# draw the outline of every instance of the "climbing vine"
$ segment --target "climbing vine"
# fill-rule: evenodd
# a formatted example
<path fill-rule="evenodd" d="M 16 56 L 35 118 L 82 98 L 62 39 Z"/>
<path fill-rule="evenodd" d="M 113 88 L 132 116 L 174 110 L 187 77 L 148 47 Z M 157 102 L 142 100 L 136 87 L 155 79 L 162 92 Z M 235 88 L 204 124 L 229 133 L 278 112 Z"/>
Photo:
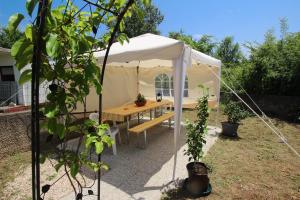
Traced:
<path fill-rule="evenodd" d="M 26 26 L 24 35 L 12 46 L 11 53 L 16 61 L 16 67 L 22 72 L 19 81 L 22 84 L 30 80 L 33 74 L 30 65 L 33 61 L 35 54 L 35 46 L 41 45 L 41 60 L 39 68 L 39 82 L 47 82 L 49 86 L 49 91 L 46 102 L 40 110 L 41 114 L 46 118 L 42 126 L 48 131 L 47 141 L 49 142 L 55 138 L 59 139 L 60 145 L 56 152 L 57 164 L 54 166 L 57 171 L 63 168 L 71 183 L 77 198 L 82 198 L 82 186 L 76 177 L 81 167 L 85 166 L 90 168 L 96 172 L 102 168 L 107 169 L 107 166 L 100 160 L 96 161 L 90 160 L 88 154 L 94 150 L 97 155 L 101 155 L 105 147 L 110 147 L 114 142 L 105 132 L 109 125 L 86 119 L 82 124 L 75 124 L 71 114 L 77 109 L 77 105 L 86 103 L 86 98 L 90 92 L 91 88 L 95 88 L 100 100 L 99 109 L 100 117 L 99 122 L 101 122 L 102 100 L 102 87 L 106 64 L 110 47 L 116 41 L 123 43 L 128 40 L 127 36 L 122 32 L 124 29 L 124 20 L 130 17 L 133 12 L 139 12 L 134 0 L 99 0 L 95 1 L 83 0 L 77 6 L 70 0 L 56 7 L 51 6 L 53 1 L 49 0 L 47 6 L 38 10 L 34 19 L 35 7 L 39 4 L 39 0 L 27 0 L 26 5 L 27 13 L 32 22 Z M 10 17 L 8 28 L 10 32 L 14 32 L 20 23 L 26 16 L 18 13 Z M 81 135 L 76 151 L 67 150 L 66 139 L 76 133 Z M 105 59 L 99 67 L 92 53 L 101 50 L 106 50 Z M 37 20 L 42 11 L 45 13 L 45 24 L 42 33 Z M 44 162 L 49 155 L 43 154 L 40 158 L 40 163 Z M 42 193 L 46 193 L 49 189 L 50 185 L 42 188 Z M 143 4 L 149 4 L 150 0 L 143 0 Z M 79 151 L 82 141 L 84 149 Z M 78 184 L 77 190 L 73 182 Z M 38 41 L 39 34 L 43 37 Z"/>

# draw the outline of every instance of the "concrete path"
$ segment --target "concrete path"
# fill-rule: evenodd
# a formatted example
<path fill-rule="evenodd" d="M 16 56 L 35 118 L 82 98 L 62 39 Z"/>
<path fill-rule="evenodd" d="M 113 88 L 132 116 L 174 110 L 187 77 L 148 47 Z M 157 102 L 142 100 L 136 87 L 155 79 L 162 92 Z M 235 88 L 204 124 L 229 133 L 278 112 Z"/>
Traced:
<path fill-rule="evenodd" d="M 110 166 L 110 170 L 104 173 L 101 179 L 101 199 L 106 200 L 159 200 L 161 196 L 161 190 L 172 180 L 174 159 L 173 136 L 173 129 L 170 129 L 166 126 L 162 126 L 151 129 L 148 133 L 147 136 L 148 143 L 146 149 L 142 149 L 135 147 L 138 140 L 142 141 L 142 134 L 139 139 L 133 135 L 130 139 L 130 144 L 118 144 L 117 146 L 118 156 L 113 156 L 110 150 L 103 153 L 102 160 Z M 185 167 L 188 162 L 187 157 L 183 153 L 186 147 L 185 140 L 185 130 L 183 126 L 182 129 L 183 130 L 178 142 L 178 154 L 176 172 L 176 178 L 182 179 L 187 177 L 187 172 Z M 205 153 L 206 153 L 216 140 L 220 129 L 212 127 L 209 127 L 209 132 L 207 136 L 207 143 L 204 149 Z M 70 193 L 62 198 L 64 200 L 74 200 L 74 193 Z M 84 196 L 84 200 L 96 200 L 97 196 Z M 97 191 L 97 182 L 92 188 L 95 194 Z M 86 173 L 87 177 L 93 178 L 92 174 Z M 86 190 L 83 194 L 87 194 Z"/>

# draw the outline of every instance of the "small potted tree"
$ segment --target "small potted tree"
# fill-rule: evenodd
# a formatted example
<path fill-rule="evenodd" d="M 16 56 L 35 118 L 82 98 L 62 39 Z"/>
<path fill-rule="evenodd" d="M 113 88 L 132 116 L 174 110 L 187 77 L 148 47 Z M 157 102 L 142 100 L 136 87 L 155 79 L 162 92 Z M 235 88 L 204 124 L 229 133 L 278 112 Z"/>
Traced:
<path fill-rule="evenodd" d="M 208 131 L 207 127 L 207 123 L 209 114 L 208 107 L 208 94 L 198 100 L 198 103 L 196 107 L 197 115 L 197 119 L 193 122 L 188 122 L 186 134 L 187 138 L 187 147 L 188 147 L 185 151 L 185 155 L 189 156 L 189 162 L 186 166 L 188 173 L 188 178 L 185 183 L 185 187 L 189 193 L 195 196 L 201 196 L 207 192 L 209 186 L 208 169 L 205 164 L 200 161 L 203 156 L 204 152 L 203 153 L 203 148 L 206 142 L 205 137 Z"/>
<path fill-rule="evenodd" d="M 147 101 L 144 96 L 145 95 L 143 95 L 140 93 L 139 93 L 135 101 L 136 106 L 140 107 L 145 105 Z"/>
<path fill-rule="evenodd" d="M 246 118 L 248 113 L 242 108 L 241 107 L 239 103 L 234 101 L 230 101 L 225 104 L 224 112 L 227 116 L 227 122 L 222 122 L 222 131 L 223 135 L 231 137 L 237 137 L 238 135 L 237 131 L 239 126 L 239 122 L 243 119 Z"/>

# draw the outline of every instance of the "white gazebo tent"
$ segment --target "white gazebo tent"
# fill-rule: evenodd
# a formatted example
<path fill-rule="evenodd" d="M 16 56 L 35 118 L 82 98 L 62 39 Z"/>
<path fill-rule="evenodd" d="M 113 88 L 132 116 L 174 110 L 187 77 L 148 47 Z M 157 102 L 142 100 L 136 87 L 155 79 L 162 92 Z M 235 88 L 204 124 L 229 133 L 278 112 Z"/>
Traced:
<path fill-rule="evenodd" d="M 174 97 L 174 109 L 175 113 L 174 122 L 174 144 L 175 148 L 174 169 L 173 177 L 174 179 L 176 166 L 177 152 L 177 138 L 180 133 L 185 80 L 187 68 L 194 66 L 200 66 L 205 65 L 214 69 L 219 75 L 221 71 L 221 62 L 216 59 L 197 51 L 180 41 L 166 37 L 152 34 L 144 34 L 130 39 L 129 43 L 125 42 L 122 46 L 120 43 L 114 43 L 111 48 L 109 53 L 107 70 L 104 78 L 103 93 L 104 104 L 112 106 L 116 106 L 129 101 L 133 101 L 138 92 L 147 92 L 147 86 L 137 72 L 137 67 L 141 70 L 158 70 L 167 68 L 172 69 Z M 87 106 L 89 110 L 97 110 L 98 100 L 93 95 L 88 97 L 87 102 L 89 102 Z M 94 52 L 94 54 L 100 67 L 103 62 L 105 51 Z M 215 95 L 219 103 L 220 85 L 219 80 L 217 81 Z M 152 99 L 155 94 L 153 91 Z M 149 98 L 149 95 L 144 95 L 148 98 Z M 104 105 L 104 107 L 110 107 L 105 105 Z"/>

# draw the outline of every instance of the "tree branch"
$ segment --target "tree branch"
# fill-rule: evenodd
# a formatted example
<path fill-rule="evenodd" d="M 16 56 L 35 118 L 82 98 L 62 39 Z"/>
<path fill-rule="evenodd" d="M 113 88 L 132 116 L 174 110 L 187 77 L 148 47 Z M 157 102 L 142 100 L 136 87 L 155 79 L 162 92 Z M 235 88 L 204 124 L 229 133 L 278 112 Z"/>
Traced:
<path fill-rule="evenodd" d="M 85 2 L 97 7 L 107 12 L 111 13 L 116 16 L 118 16 L 118 13 L 104 7 L 97 3 L 94 3 L 88 0 L 82 0 Z"/>

